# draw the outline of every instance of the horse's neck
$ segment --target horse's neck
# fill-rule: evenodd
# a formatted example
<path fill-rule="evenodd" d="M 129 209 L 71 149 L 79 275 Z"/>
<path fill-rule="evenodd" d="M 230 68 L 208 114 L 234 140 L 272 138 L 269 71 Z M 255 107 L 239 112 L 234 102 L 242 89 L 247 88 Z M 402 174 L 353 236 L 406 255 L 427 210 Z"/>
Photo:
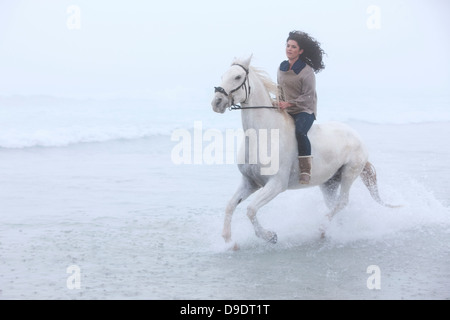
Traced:
<path fill-rule="evenodd" d="M 282 128 L 285 120 L 282 114 L 276 110 L 265 108 L 260 108 L 258 109 L 246 109 L 241 111 L 242 115 L 242 125 L 244 130 L 251 129 L 261 129 Z M 272 106 L 272 100 L 264 85 L 261 80 L 254 75 L 252 75 L 250 80 L 251 94 L 247 102 L 242 104 L 244 107 L 263 106 Z"/>

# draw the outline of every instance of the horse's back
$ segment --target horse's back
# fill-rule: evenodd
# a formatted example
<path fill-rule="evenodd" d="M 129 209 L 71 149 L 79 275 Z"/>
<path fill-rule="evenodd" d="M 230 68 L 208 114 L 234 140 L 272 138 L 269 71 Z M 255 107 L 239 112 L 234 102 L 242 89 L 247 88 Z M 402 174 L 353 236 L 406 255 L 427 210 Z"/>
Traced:
<path fill-rule="evenodd" d="M 330 152 L 337 152 L 341 153 L 347 151 L 358 149 L 365 149 L 361 138 L 355 130 L 346 124 L 339 122 L 329 122 L 325 123 L 318 123 L 314 124 L 308 133 L 308 136 L 314 149 L 318 151 L 327 153 Z"/>

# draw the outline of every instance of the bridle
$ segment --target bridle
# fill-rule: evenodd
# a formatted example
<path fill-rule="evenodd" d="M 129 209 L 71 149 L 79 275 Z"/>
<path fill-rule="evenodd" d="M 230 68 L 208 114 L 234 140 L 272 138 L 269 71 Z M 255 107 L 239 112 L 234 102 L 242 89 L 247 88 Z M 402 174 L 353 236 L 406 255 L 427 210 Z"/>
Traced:
<path fill-rule="evenodd" d="M 215 92 L 219 92 L 223 94 L 228 97 L 230 97 L 232 102 L 230 106 L 236 106 L 234 102 L 234 97 L 231 95 L 235 92 L 243 88 L 245 89 L 246 97 L 244 101 L 243 100 L 244 104 L 248 99 L 249 96 L 251 92 L 251 88 L 249 82 L 248 73 L 249 75 L 249 70 L 243 66 L 239 64 L 233 64 L 233 66 L 235 65 L 240 67 L 244 70 L 246 74 L 244 80 L 241 85 L 227 93 L 225 89 L 221 87 L 215 87 Z"/>
<path fill-rule="evenodd" d="M 244 70 L 246 74 L 244 80 L 241 85 L 227 93 L 225 89 L 221 87 L 214 87 L 216 93 L 218 92 L 223 94 L 226 96 L 231 98 L 231 105 L 229 108 L 230 112 L 231 110 L 254 109 L 260 109 L 264 108 L 271 109 L 277 109 L 276 107 L 270 106 L 261 106 L 247 107 L 243 107 L 239 105 L 234 103 L 234 98 L 232 94 L 242 88 L 246 89 L 245 90 L 245 96 L 246 94 L 245 100 L 241 103 L 246 103 L 251 93 L 251 89 L 248 76 L 249 74 L 249 70 L 240 64 L 233 64 L 232 66 L 236 65 L 240 67 Z"/>

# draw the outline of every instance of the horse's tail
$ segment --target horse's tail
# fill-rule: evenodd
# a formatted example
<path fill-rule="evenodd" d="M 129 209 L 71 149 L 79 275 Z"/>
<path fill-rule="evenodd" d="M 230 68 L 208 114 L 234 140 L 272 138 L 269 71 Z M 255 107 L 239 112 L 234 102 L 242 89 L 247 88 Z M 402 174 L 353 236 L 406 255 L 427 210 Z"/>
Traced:
<path fill-rule="evenodd" d="M 378 189 L 377 178 L 375 169 L 373 165 L 369 162 L 367 162 L 365 166 L 360 175 L 364 184 L 365 184 L 369 191 L 373 199 L 383 206 L 391 208 L 396 208 L 403 207 L 400 205 L 394 205 L 386 204 L 380 197 Z"/>

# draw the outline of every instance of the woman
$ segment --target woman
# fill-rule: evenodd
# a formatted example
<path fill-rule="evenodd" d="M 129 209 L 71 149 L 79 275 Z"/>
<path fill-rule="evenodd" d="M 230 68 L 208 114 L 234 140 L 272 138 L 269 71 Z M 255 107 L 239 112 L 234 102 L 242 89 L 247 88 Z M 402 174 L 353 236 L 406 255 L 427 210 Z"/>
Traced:
<path fill-rule="evenodd" d="M 296 130 L 296 136 L 298 144 L 298 149 L 300 176 L 300 184 L 309 184 L 311 176 L 311 167 L 312 163 L 311 150 L 311 145 L 309 140 L 307 134 L 317 116 L 317 100 L 315 74 L 325 68 L 322 59 L 324 52 L 320 47 L 320 44 L 306 33 L 298 31 L 291 31 L 288 36 L 286 47 L 286 55 L 288 60 L 282 62 L 278 71 L 277 78 L 280 89 L 279 108 L 286 110 L 294 119 Z"/>

